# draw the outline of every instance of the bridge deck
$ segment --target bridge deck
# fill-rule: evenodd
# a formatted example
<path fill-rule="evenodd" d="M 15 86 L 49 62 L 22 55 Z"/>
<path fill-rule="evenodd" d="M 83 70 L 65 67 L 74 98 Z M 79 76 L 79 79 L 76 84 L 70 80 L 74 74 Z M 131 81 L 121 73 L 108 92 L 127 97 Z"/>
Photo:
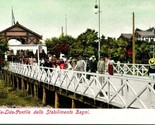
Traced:
<path fill-rule="evenodd" d="M 68 70 L 53 69 L 45 67 L 40 67 L 17 64 L 12 64 L 8 70 L 24 76 L 32 78 L 50 85 L 56 86 L 72 92 L 75 93 L 91 98 L 95 100 L 101 101 L 108 104 L 120 107 L 121 108 L 155 108 L 155 91 L 153 88 L 154 83 L 155 85 L 155 81 L 151 81 L 148 77 L 140 76 L 134 76 L 128 75 L 123 74 L 123 75 L 115 73 L 113 76 L 106 74 L 91 73 Z M 104 78 L 104 82 L 100 82 L 100 78 Z M 92 75 L 90 79 L 87 78 L 88 75 Z M 99 95 L 102 91 L 103 96 Z"/>

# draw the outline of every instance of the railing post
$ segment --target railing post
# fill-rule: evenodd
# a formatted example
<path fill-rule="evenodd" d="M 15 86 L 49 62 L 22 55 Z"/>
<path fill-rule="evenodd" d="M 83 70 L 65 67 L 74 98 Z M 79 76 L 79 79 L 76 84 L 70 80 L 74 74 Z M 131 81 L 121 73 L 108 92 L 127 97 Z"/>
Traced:
<path fill-rule="evenodd" d="M 118 73 L 120 73 L 121 69 L 120 71 L 121 68 L 120 67 L 120 61 L 118 61 L 117 64 L 118 69 Z"/>
<path fill-rule="evenodd" d="M 123 84 L 123 79 L 121 79 L 121 87 Z M 124 94 L 123 88 L 122 87 L 122 97 Z M 121 75 L 122 76 L 123 76 L 122 72 Z"/>
<path fill-rule="evenodd" d="M 135 75 L 135 65 L 133 63 L 133 75 Z"/>
<path fill-rule="evenodd" d="M 137 76 L 139 76 L 139 73 L 140 69 L 139 71 L 139 66 L 138 64 L 136 68 L 137 72 Z"/>
<path fill-rule="evenodd" d="M 108 108 L 109 106 L 110 94 L 110 84 L 109 80 L 110 78 L 108 76 L 108 94 L 107 92 L 108 96 Z"/>
<path fill-rule="evenodd" d="M 124 65 L 124 74 L 127 74 L 127 68 L 128 70 L 127 66 L 128 67 L 125 63 Z"/>

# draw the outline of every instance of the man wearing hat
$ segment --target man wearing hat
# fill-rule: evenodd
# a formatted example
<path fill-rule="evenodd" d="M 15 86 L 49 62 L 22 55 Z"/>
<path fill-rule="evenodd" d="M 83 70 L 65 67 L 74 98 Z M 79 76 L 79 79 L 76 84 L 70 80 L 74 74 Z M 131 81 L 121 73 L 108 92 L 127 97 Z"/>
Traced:
<path fill-rule="evenodd" d="M 148 71 L 148 75 L 151 80 L 155 80 L 155 58 L 151 58 L 150 60 L 149 58 L 149 63 L 150 65 Z M 155 89 L 155 85 L 153 85 L 154 90 Z M 150 84 L 150 83 L 149 82 L 149 84 Z"/>

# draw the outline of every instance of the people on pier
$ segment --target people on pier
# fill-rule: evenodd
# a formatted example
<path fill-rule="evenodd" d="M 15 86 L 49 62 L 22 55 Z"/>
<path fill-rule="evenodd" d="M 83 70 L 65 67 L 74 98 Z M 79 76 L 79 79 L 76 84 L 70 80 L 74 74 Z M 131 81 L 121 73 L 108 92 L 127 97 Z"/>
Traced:
<path fill-rule="evenodd" d="M 65 69 L 65 62 L 62 58 L 60 59 L 59 68 L 61 69 Z"/>
<path fill-rule="evenodd" d="M 52 63 L 51 67 L 53 68 L 56 68 L 57 62 L 57 60 L 54 54 L 51 58 L 51 65 Z"/>
<path fill-rule="evenodd" d="M 97 69 L 98 73 L 103 74 L 105 74 L 105 61 L 103 56 L 101 56 L 100 59 L 97 64 Z M 104 77 L 99 77 L 99 80 L 101 84 L 104 82 Z"/>
<path fill-rule="evenodd" d="M 83 72 L 86 71 L 86 63 L 82 56 L 79 56 L 78 59 L 77 63 L 74 69 L 74 70 Z M 80 78 L 82 74 L 80 73 L 79 73 L 76 75 Z"/>
<path fill-rule="evenodd" d="M 79 57 L 75 56 L 71 57 L 68 58 L 65 54 L 61 54 L 61 60 L 59 56 L 59 58 L 53 54 L 46 54 L 48 55 L 44 57 L 40 57 L 40 66 L 46 66 L 52 68 L 57 68 L 71 70 L 81 71 L 86 72 L 95 73 L 97 72 L 103 74 L 106 72 L 108 72 L 108 65 L 110 61 L 110 58 L 108 57 L 104 59 L 105 58 L 101 58 L 98 63 L 98 60 L 97 62 L 95 55 L 93 55 L 90 57 L 88 56 L 84 58 L 84 56 L 80 55 Z M 25 64 L 34 65 L 34 62 L 38 63 L 38 58 L 34 57 L 34 55 L 29 55 L 31 56 L 24 56 L 23 59 L 23 63 Z M 102 61 L 104 61 L 104 65 L 103 67 L 105 71 L 101 68 L 100 63 Z M 90 76 L 92 75 L 86 75 L 87 79 L 90 79 Z M 61 61 L 61 66 L 60 64 Z M 50 65 L 52 66 L 49 66 Z"/>
<path fill-rule="evenodd" d="M 151 80 L 155 80 L 155 58 L 151 58 L 150 60 L 149 58 L 149 63 L 150 65 L 148 71 L 148 75 Z M 155 84 L 152 85 L 155 90 Z M 151 85 L 150 82 L 149 84 Z"/>
<path fill-rule="evenodd" d="M 86 63 L 82 56 L 79 56 L 78 59 L 77 63 L 75 67 L 75 70 L 78 71 L 86 71 Z"/>
<path fill-rule="evenodd" d="M 71 70 L 73 69 L 72 64 L 71 66 L 72 58 L 73 57 L 69 57 L 69 58 L 66 62 L 66 69 Z"/>
<path fill-rule="evenodd" d="M 96 73 L 97 69 L 97 64 L 96 57 L 94 55 L 90 58 L 92 58 L 90 61 L 90 72 Z"/>
<path fill-rule="evenodd" d="M 35 59 L 32 55 L 29 59 L 29 64 L 32 65 L 33 65 L 33 64 L 35 60 Z"/>
<path fill-rule="evenodd" d="M 110 61 L 110 57 L 108 56 L 106 56 L 105 59 L 105 71 L 108 71 L 108 65 Z"/>
<path fill-rule="evenodd" d="M 108 64 L 108 71 L 109 75 L 113 75 L 114 74 L 113 63 L 114 65 L 114 60 L 110 60 Z"/>
<path fill-rule="evenodd" d="M 44 66 L 45 60 L 45 58 L 41 58 L 40 62 L 40 66 Z"/>
<path fill-rule="evenodd" d="M 77 59 L 76 58 L 72 58 L 70 63 L 72 67 L 72 69 L 75 69 L 77 63 Z"/>

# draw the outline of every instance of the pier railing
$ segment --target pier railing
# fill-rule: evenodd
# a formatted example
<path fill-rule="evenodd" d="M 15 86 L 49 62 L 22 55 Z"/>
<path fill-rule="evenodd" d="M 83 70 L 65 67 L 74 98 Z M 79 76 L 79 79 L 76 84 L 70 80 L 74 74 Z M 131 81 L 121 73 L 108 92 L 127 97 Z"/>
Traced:
<path fill-rule="evenodd" d="M 56 68 L 41 67 L 36 65 L 28 65 L 16 63 L 10 63 L 9 67 L 4 69 L 17 74 L 37 80 L 44 83 L 62 88 L 68 91 L 82 95 L 111 105 L 117 106 L 121 108 L 155 108 L 155 91 L 153 87 L 155 83 L 155 81 L 151 81 L 148 77 L 137 76 L 123 75 L 124 74 L 117 75 L 113 75 L 94 73 L 83 72 L 77 71 L 60 69 Z"/>
<path fill-rule="evenodd" d="M 114 63 L 113 67 L 114 65 L 114 72 L 117 73 L 122 74 L 126 74 L 140 76 L 147 76 L 148 74 L 148 72 L 149 64 L 135 64 L 125 63 L 121 63 L 117 62 L 119 63 Z"/>

